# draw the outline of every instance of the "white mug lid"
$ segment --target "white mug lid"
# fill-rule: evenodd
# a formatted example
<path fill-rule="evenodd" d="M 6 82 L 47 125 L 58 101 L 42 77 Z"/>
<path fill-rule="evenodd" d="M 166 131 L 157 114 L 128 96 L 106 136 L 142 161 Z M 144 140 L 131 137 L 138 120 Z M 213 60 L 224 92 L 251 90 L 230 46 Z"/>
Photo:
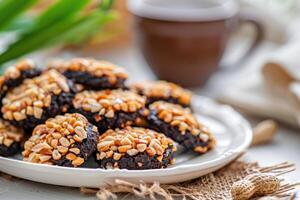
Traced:
<path fill-rule="evenodd" d="M 172 21 L 209 21 L 225 19 L 229 18 L 237 14 L 239 7 L 235 0 L 128 0 L 127 4 L 129 11 L 138 16 L 153 19 Z"/>

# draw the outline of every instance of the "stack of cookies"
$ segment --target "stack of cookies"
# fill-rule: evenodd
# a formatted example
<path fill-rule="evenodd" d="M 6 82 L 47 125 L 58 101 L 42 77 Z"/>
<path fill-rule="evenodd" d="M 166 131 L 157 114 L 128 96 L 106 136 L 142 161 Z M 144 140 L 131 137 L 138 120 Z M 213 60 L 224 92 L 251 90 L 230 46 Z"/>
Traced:
<path fill-rule="evenodd" d="M 32 61 L 26 60 L 18 63 L 14 66 L 9 67 L 0 79 L 1 116 L 0 125 L 0 156 L 11 156 L 22 151 L 23 159 L 28 162 L 71 167 L 83 166 L 89 158 L 93 157 L 100 168 L 109 169 L 128 169 L 132 170 L 165 168 L 174 163 L 175 142 L 187 150 L 202 154 L 210 150 L 215 144 L 214 138 L 207 128 L 196 119 L 190 107 L 192 94 L 188 91 L 175 84 L 164 81 L 151 81 L 126 85 L 128 76 L 124 69 L 111 63 L 92 59 L 78 58 L 68 61 L 62 61 L 53 63 L 41 70 L 36 67 Z"/>

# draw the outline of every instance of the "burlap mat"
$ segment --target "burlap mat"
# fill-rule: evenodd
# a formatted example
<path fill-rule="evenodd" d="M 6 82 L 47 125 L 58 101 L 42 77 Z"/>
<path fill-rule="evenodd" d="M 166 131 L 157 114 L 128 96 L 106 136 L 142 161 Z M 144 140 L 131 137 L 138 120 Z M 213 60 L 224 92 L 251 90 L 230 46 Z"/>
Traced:
<path fill-rule="evenodd" d="M 214 173 L 212 173 L 194 180 L 176 184 L 164 185 L 160 185 L 159 183 L 149 184 L 142 183 L 136 184 L 131 183 L 121 180 L 116 180 L 116 184 L 107 186 L 99 189 L 83 188 L 80 189 L 83 194 L 95 194 L 99 200 L 116 199 L 122 195 L 122 197 L 130 195 L 133 197 L 137 197 L 149 199 L 164 199 L 168 200 L 179 199 L 208 200 L 228 200 L 232 199 L 230 191 L 232 184 L 237 181 L 242 179 L 248 175 L 256 173 L 270 173 L 279 177 L 296 169 L 294 165 L 287 162 L 272 166 L 266 167 L 261 167 L 256 163 L 247 163 L 240 161 L 236 161 L 231 164 Z M 280 177 L 281 185 L 279 190 L 275 193 L 270 195 L 272 199 L 283 198 L 291 199 L 293 195 L 293 192 L 297 184 L 285 183 L 284 179 Z"/>

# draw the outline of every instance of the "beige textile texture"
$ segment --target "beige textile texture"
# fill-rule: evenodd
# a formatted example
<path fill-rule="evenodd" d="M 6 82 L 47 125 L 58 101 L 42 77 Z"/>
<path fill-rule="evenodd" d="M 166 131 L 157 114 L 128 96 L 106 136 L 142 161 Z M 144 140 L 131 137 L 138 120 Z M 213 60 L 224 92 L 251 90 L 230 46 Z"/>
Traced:
<path fill-rule="evenodd" d="M 289 124 L 299 129 L 300 127 L 300 118 L 299 114 L 300 106 L 300 69 L 299 71 L 300 60 L 298 59 L 300 51 L 300 41 L 299 32 L 300 28 L 298 28 L 298 32 L 295 32 L 296 37 L 293 37 L 283 45 L 277 46 L 272 43 L 265 43 L 261 51 L 258 51 L 239 71 L 238 69 L 234 79 L 221 93 L 217 98 L 223 103 L 229 104 L 244 111 L 245 113 L 257 116 L 272 118 Z"/>
<path fill-rule="evenodd" d="M 107 186 L 99 189 L 81 188 L 81 192 L 85 194 L 96 194 L 99 200 L 117 199 L 121 193 L 124 196 L 130 195 L 147 199 L 165 199 L 169 200 L 178 199 L 211 200 L 232 200 L 230 190 L 232 185 L 237 181 L 241 180 L 248 175 L 256 173 L 263 173 L 273 174 L 279 177 L 281 181 L 279 190 L 270 196 L 278 198 L 288 197 L 292 195 L 292 192 L 298 184 L 285 183 L 282 176 L 283 175 L 292 171 L 295 169 L 293 164 L 287 163 L 288 162 L 268 167 L 261 167 L 256 163 L 248 163 L 240 161 L 236 161 L 231 164 L 214 173 L 212 173 L 194 180 L 176 184 L 164 185 L 160 185 L 159 183 L 147 184 L 144 183 L 136 184 L 121 180 L 116 180 L 116 184 Z"/>

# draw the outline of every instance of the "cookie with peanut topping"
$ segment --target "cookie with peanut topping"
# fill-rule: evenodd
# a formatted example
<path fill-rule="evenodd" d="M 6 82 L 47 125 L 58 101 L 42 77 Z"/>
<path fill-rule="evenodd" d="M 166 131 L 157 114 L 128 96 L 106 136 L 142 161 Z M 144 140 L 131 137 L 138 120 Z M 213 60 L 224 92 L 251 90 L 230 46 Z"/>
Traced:
<path fill-rule="evenodd" d="M 102 133 L 108 129 L 115 128 L 119 128 L 131 125 L 142 116 L 142 112 L 144 112 L 146 102 L 145 98 L 131 91 L 126 90 L 126 91 L 118 89 L 120 90 L 113 90 L 91 91 L 84 91 L 79 93 L 74 96 L 73 103 L 74 111 L 82 114 L 87 117 L 89 121 L 98 127 L 100 133 Z"/>
<path fill-rule="evenodd" d="M 124 69 L 109 62 L 103 61 L 99 61 L 94 59 L 82 58 L 76 58 L 69 61 L 57 61 L 50 64 L 49 68 L 55 68 L 61 71 L 67 78 L 71 79 L 75 82 L 84 85 L 88 89 L 98 90 L 107 89 L 112 89 L 125 88 L 124 84 L 128 76 Z"/>
<path fill-rule="evenodd" d="M 190 106 L 192 94 L 191 92 L 185 89 L 184 89 L 178 85 L 170 82 L 159 80 L 161 81 L 148 81 L 131 84 L 131 88 L 134 90 L 138 92 L 138 93 L 147 97 L 147 104 L 150 104 L 156 101 L 160 100 L 172 103 L 179 104 L 185 107 L 186 107 Z"/>
<path fill-rule="evenodd" d="M 149 106 L 150 112 L 148 117 L 149 125 L 152 129 L 163 133 L 177 142 L 181 145 L 186 149 L 190 149 L 200 154 L 206 153 L 209 150 L 214 147 L 215 143 L 215 139 L 207 128 L 197 120 L 195 116 L 191 112 L 190 108 L 183 108 L 182 106 L 174 104 L 161 101 L 157 101 Z"/>
<path fill-rule="evenodd" d="M 8 91 L 4 98 L 2 100 L 2 106 L 1 111 L 4 119 L 8 121 L 13 125 L 21 127 L 25 129 L 32 130 L 35 126 L 44 122 L 50 117 L 53 117 L 59 114 L 66 112 L 70 106 L 73 98 L 75 94 L 76 90 L 72 82 L 64 77 L 64 76 L 55 70 L 44 71 L 40 76 L 35 77 L 31 79 L 25 79 L 21 85 L 12 89 Z"/>
<path fill-rule="evenodd" d="M 22 153 L 24 161 L 35 163 L 64 166 L 69 167 L 77 167 L 83 165 L 86 160 L 93 154 L 96 149 L 98 134 L 97 127 L 89 123 L 87 119 L 83 115 L 76 113 L 70 114 L 68 113 L 64 115 L 59 115 L 54 118 L 50 118 L 43 124 L 39 125 L 34 129 L 31 137 L 24 143 L 24 150 Z"/>
<path fill-rule="evenodd" d="M 2 99 L 5 95 L 8 90 L 21 84 L 24 80 L 28 78 L 32 78 L 41 74 L 41 70 L 37 68 L 35 64 L 32 60 L 26 59 L 18 62 L 14 65 L 13 66 L 9 66 L 4 72 L 2 76 L 0 76 L 0 99 Z"/>
<path fill-rule="evenodd" d="M 98 142 L 97 147 L 96 160 L 99 164 L 99 168 L 112 169 L 126 169 L 133 170 L 152 169 L 165 168 L 169 165 L 173 163 L 173 154 L 176 150 L 176 148 L 173 141 L 164 135 L 149 129 L 134 127 L 126 127 L 123 129 L 108 130 L 100 136 Z"/>
<path fill-rule="evenodd" d="M 20 150 L 21 150 L 21 143 L 24 137 L 24 133 L 22 129 L 17 128 L 13 126 L 7 122 L 1 119 L 0 120 L 0 156 L 11 156 L 15 154 Z"/>

